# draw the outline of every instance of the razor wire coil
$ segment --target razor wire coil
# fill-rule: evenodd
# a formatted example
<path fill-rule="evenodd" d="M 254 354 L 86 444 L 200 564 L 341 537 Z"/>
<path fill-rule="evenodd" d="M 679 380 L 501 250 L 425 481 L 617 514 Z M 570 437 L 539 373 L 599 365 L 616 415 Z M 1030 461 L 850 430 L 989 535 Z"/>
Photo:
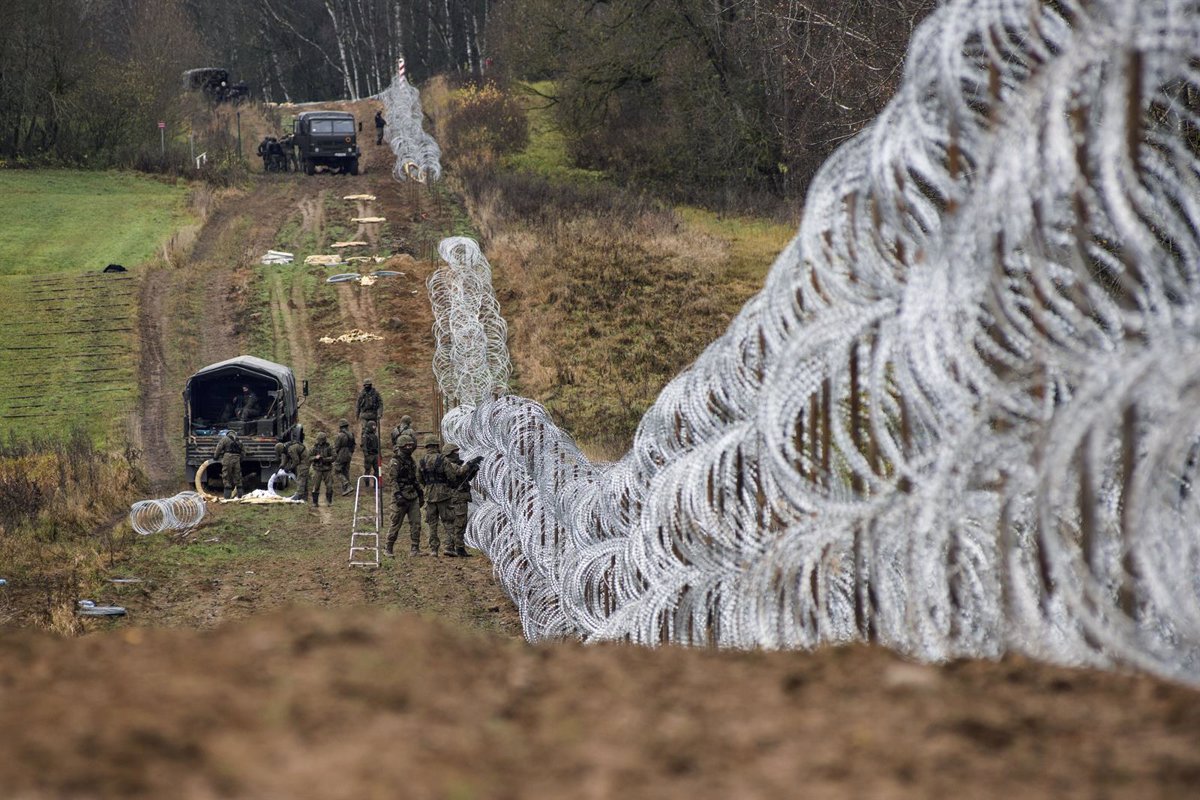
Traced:
<path fill-rule="evenodd" d="M 670 382 L 640 422 L 631 451 L 613 464 L 592 464 L 538 403 L 510 395 L 506 334 L 483 255 L 470 240 L 449 239 L 438 249 L 447 265 L 428 280 L 436 318 L 434 372 L 453 408 L 443 420 L 443 435 L 470 456 L 484 455 L 467 539 L 490 556 L 531 640 L 562 637 L 738 647 L 806 648 L 828 643 L 873 640 L 926 660 L 1019 652 L 1061 663 L 1134 666 L 1200 684 L 1200 448 L 1200 45 L 1200 3 L 1195 1 L 949 0 L 915 31 L 899 92 L 873 125 L 832 155 L 812 183 L 798 235 L 776 260 L 762 290 L 691 366 Z"/>
<path fill-rule="evenodd" d="M 132 528 L 140 535 L 146 536 L 167 531 L 188 531 L 200 524 L 206 514 L 206 502 L 197 492 L 186 491 L 168 498 L 138 501 L 131 506 L 129 521 Z"/>
<path fill-rule="evenodd" d="M 398 182 L 412 181 L 426 183 L 439 180 L 441 176 L 441 150 L 435 139 L 423 130 L 424 114 L 421 104 L 419 91 L 401 73 L 394 78 L 392 84 L 379 95 L 384 107 L 383 112 L 388 132 L 387 141 L 396 158 L 393 176 Z"/>

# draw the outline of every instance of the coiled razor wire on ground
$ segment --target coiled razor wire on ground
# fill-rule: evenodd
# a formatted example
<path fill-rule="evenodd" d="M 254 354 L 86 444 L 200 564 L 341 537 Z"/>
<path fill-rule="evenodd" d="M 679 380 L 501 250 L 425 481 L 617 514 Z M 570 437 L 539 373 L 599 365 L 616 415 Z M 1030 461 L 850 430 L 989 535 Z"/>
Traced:
<path fill-rule="evenodd" d="M 186 531 L 196 527 L 204 518 L 206 511 L 205 501 L 197 492 L 186 491 L 169 498 L 144 500 L 134 503 L 131 507 L 129 523 L 138 534 L 146 536 L 171 530 Z"/>
<path fill-rule="evenodd" d="M 397 158 L 393 173 L 398 181 L 416 181 L 422 183 L 437 181 L 441 178 L 440 148 L 436 141 L 423 128 L 424 115 L 418 90 L 410 84 L 403 75 L 398 75 L 389 87 L 378 96 L 383 101 L 388 143 Z"/>
<path fill-rule="evenodd" d="M 997 655 L 1012 650 L 1063 663 L 1135 666 L 1200 684 L 1200 444 L 1200 2 L 1192 1 L 950 0 L 915 31 L 900 89 L 877 122 L 830 157 L 811 186 L 799 233 L 775 262 L 763 289 L 697 361 L 668 385 L 641 421 L 630 452 L 614 464 L 591 464 L 535 401 L 505 395 L 508 373 L 486 260 L 457 239 L 442 253 L 450 265 L 429 281 L 437 319 L 436 374 L 447 397 L 460 404 L 444 418 L 443 433 L 470 456 L 485 455 L 467 540 L 490 555 L 531 640 L 562 636 L 734 647 L 792 648 L 858 640 L 878 641 L 923 659 Z"/>

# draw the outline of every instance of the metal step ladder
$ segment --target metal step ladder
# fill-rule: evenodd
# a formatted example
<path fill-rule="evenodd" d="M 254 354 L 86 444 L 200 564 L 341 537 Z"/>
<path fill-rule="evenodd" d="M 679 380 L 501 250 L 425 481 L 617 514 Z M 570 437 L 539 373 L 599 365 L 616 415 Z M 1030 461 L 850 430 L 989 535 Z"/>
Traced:
<path fill-rule="evenodd" d="M 381 500 L 379 480 L 375 475 L 363 475 L 358 478 L 356 486 L 349 557 L 349 566 L 375 567 L 380 567 L 379 537 L 381 522 Z M 364 501 L 370 498 L 369 508 L 364 508 Z"/>

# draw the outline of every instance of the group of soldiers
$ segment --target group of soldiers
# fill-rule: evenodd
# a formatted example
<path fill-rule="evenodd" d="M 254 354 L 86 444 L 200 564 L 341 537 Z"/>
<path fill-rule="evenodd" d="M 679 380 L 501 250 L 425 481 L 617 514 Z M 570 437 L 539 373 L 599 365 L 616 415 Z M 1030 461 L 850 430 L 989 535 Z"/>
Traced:
<path fill-rule="evenodd" d="M 443 447 L 434 436 L 426 438 L 424 455 L 416 461 L 417 435 L 407 414 L 390 433 L 393 455 L 387 467 L 385 486 L 392 491 L 390 528 L 384 553 L 391 557 L 405 519 L 409 524 L 410 555 L 421 554 L 421 506 L 425 507 L 425 523 L 429 526 L 428 547 L 432 556 L 469 557 L 464 541 L 470 496 L 470 483 L 478 470 L 480 458 L 463 463 L 457 445 L 446 443 Z M 331 444 L 327 432 L 317 432 L 314 446 L 306 448 L 304 427 L 298 423 L 279 438 L 275 450 L 282 469 L 297 476 L 297 496 L 318 507 L 322 487 L 327 505 L 333 502 L 335 478 L 344 497 L 354 490 L 350 477 L 351 458 L 359 445 L 347 419 L 340 419 L 337 435 Z M 362 425 L 361 442 L 364 475 L 379 475 L 381 444 L 378 426 L 384 402 L 368 378 L 357 398 L 356 415 Z M 226 498 L 236 497 L 241 485 L 241 443 L 234 431 L 227 431 L 218 443 L 214 459 L 221 462 Z"/>

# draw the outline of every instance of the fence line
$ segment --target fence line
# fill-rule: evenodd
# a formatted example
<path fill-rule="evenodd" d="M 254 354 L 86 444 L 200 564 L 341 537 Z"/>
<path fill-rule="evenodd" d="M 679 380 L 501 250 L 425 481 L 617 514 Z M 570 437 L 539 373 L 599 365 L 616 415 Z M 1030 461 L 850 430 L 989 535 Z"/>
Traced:
<path fill-rule="evenodd" d="M 437 320 L 434 371 L 452 408 L 442 430 L 470 456 L 484 455 L 468 540 L 488 553 L 532 640 L 564 636 L 730 647 L 794 648 L 860 640 L 877 641 L 923 659 L 998 655 L 1011 650 L 1062 663 L 1133 666 L 1200 683 L 1200 508 L 1192 484 L 1200 452 L 1200 111 L 1200 4 L 1182 1 L 951 0 L 915 32 L 900 90 L 876 122 L 832 156 L 812 184 L 799 233 L 775 262 L 763 289 L 695 363 L 672 381 L 642 419 L 631 451 L 615 464 L 591 464 L 537 403 L 507 394 L 508 359 L 487 261 L 471 240 L 448 239 L 439 250 L 448 264 L 428 282 Z"/>

